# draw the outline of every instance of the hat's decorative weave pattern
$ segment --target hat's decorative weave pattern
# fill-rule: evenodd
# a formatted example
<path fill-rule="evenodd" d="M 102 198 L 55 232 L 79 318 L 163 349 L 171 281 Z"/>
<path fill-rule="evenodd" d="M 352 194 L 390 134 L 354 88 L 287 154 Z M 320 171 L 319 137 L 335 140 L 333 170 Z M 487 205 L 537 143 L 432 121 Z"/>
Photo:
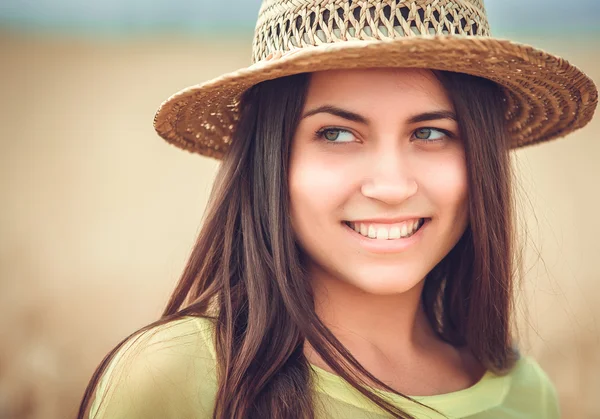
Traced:
<path fill-rule="evenodd" d="M 158 133 L 169 142 L 186 150 L 221 159 L 228 147 L 238 120 L 240 95 L 248 88 L 264 81 L 300 73 L 341 69 L 359 69 L 383 67 L 418 68 L 465 73 L 493 80 L 504 87 L 507 104 L 507 125 L 514 148 L 537 143 L 564 136 L 584 126 L 591 120 L 598 101 L 598 91 L 590 78 L 565 60 L 529 46 L 491 37 L 487 18 L 482 0 L 264 0 L 258 18 L 253 44 L 253 65 L 176 93 L 162 104 L 155 117 L 154 125 Z"/>
<path fill-rule="evenodd" d="M 380 1 L 314 0 L 307 1 L 297 0 L 284 1 L 274 0 L 265 0 L 259 13 L 253 46 L 253 62 L 259 61 L 276 51 L 288 51 L 296 48 L 350 40 L 384 40 L 423 35 L 469 35 L 490 36 L 489 25 L 481 0 L 457 0 L 451 1 L 435 0 L 417 1 L 387 0 Z"/>

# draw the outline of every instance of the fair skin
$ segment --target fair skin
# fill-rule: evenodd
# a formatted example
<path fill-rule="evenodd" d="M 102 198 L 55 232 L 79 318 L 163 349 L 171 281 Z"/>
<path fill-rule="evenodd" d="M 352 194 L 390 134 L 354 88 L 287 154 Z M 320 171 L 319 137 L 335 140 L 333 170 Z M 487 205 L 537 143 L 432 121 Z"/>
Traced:
<path fill-rule="evenodd" d="M 482 367 L 466 352 L 442 342 L 434 333 L 422 310 L 420 299 L 426 275 L 457 243 L 468 225 L 468 191 L 465 153 L 451 100 L 432 72 L 421 70 L 393 69 L 323 71 L 312 75 L 302 116 L 293 140 L 289 178 L 292 222 L 298 241 L 310 258 L 309 272 L 315 295 L 315 310 L 321 319 L 367 370 L 393 388 L 408 395 L 431 395 L 456 391 L 473 385 L 483 374 Z M 307 343 L 305 353 L 310 363 L 331 371 Z"/>

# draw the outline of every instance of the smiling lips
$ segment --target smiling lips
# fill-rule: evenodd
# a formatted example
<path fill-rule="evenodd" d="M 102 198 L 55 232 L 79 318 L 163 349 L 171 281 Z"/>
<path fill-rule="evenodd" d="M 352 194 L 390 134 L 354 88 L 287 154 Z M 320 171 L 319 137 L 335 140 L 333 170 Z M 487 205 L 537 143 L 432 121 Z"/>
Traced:
<path fill-rule="evenodd" d="M 343 222 L 347 225 L 361 235 L 372 239 L 383 240 L 401 239 L 410 237 L 418 231 L 420 227 L 424 224 L 425 220 L 424 218 L 418 218 L 395 224 L 385 224 L 366 222 Z"/>

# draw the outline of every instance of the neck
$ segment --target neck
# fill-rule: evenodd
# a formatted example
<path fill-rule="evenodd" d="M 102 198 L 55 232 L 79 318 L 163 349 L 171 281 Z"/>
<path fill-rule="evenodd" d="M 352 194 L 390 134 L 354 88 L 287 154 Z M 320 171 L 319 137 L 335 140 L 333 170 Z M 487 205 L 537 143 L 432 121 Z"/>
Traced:
<path fill-rule="evenodd" d="M 323 272 L 314 272 L 311 278 L 314 291 L 315 311 L 321 320 L 350 352 L 360 361 L 361 359 L 386 358 L 392 360 L 406 360 L 414 359 L 414 355 L 421 353 L 433 342 L 437 339 L 423 310 L 420 297 L 423 288 L 424 280 L 405 293 L 390 295 L 374 295 L 361 290 L 351 284 Z M 321 367 L 322 362 L 310 347 L 307 352 L 308 359 Z"/>
<path fill-rule="evenodd" d="M 310 277 L 314 292 L 315 310 L 320 319 L 363 367 L 377 378 L 405 394 L 424 395 L 441 394 L 469 387 L 482 378 L 485 369 L 468 350 L 456 348 L 440 339 L 433 329 L 424 311 L 421 301 L 424 279 L 405 293 L 389 295 L 376 295 L 368 293 L 339 278 L 321 272 L 313 273 Z M 309 343 L 305 341 L 304 352 L 308 362 L 330 372 L 335 373 L 316 352 Z"/>

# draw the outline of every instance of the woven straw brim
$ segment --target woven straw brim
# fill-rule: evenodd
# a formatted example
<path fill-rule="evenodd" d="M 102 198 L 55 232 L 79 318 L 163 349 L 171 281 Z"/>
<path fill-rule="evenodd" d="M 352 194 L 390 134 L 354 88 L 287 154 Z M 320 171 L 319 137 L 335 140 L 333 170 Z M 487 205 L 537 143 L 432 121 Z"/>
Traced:
<path fill-rule="evenodd" d="M 338 69 L 391 68 L 421 68 L 465 73 L 493 80 L 505 88 L 508 108 L 506 117 L 513 148 L 535 144 L 564 136 L 586 125 L 592 119 L 598 100 L 597 88 L 589 77 L 565 60 L 530 46 L 488 37 L 423 36 L 381 41 L 347 41 L 305 48 L 282 58 L 264 61 L 198 85 L 189 87 L 173 95 L 161 105 L 155 116 L 154 126 L 159 135 L 172 144 L 188 151 L 220 159 L 228 148 L 238 117 L 239 97 L 246 89 L 263 81 L 301 73 Z"/>

